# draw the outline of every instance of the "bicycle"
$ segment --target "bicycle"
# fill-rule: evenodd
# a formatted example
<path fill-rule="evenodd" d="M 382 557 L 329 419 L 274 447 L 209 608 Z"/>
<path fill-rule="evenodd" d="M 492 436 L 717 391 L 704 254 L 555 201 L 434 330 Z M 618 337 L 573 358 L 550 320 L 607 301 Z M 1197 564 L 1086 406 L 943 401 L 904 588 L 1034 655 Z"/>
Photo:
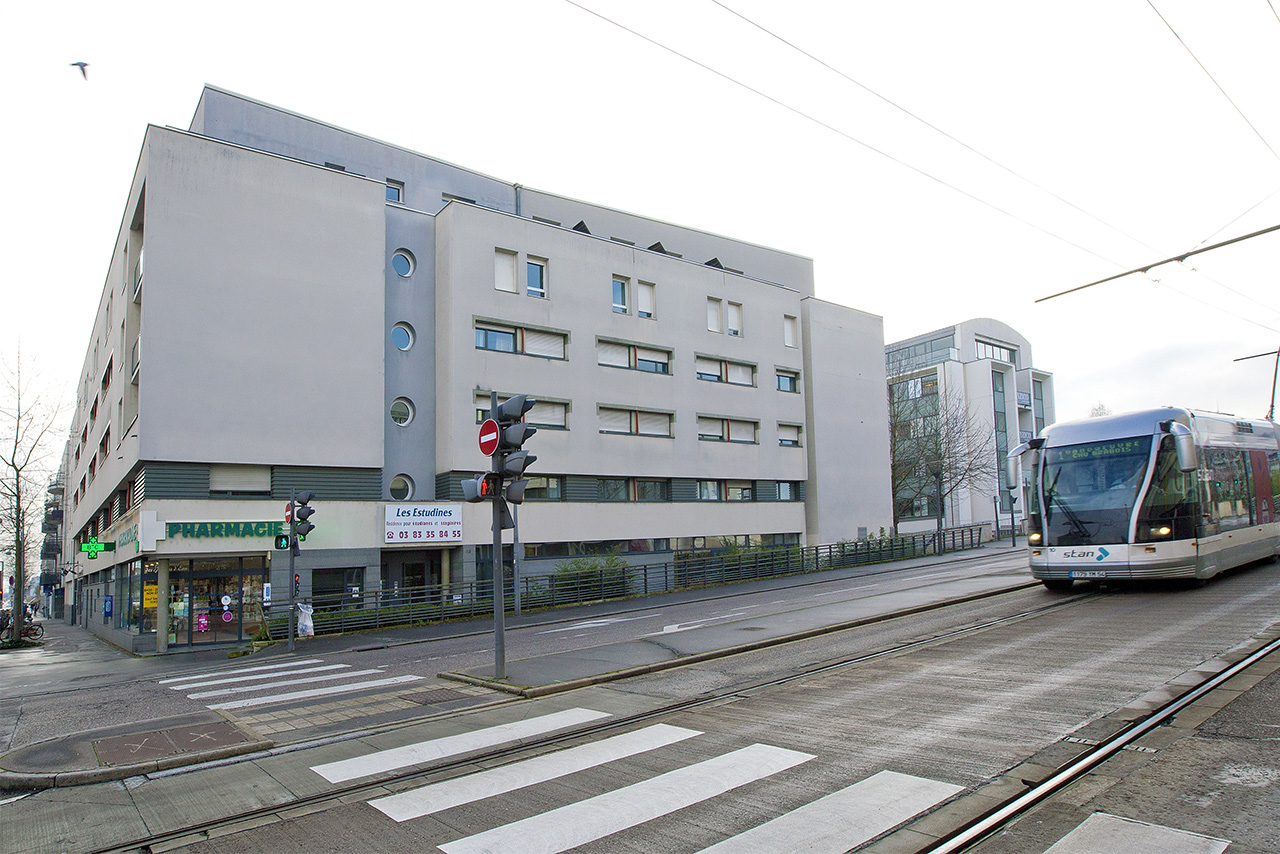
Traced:
<path fill-rule="evenodd" d="M 43 624 L 33 622 L 24 624 L 21 637 L 24 639 L 41 640 L 45 633 Z M 12 624 L 3 631 L 4 640 L 8 640 L 12 638 L 13 630 Z"/>

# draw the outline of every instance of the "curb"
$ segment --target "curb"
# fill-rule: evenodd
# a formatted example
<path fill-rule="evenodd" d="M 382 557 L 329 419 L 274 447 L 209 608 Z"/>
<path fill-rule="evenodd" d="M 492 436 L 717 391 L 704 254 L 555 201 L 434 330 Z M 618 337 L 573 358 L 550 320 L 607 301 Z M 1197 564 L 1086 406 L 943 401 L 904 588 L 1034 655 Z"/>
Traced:
<path fill-rule="evenodd" d="M 1041 581 L 1037 580 L 995 590 L 915 606 L 883 614 L 865 617 L 720 649 L 686 655 L 672 659 L 548 685 L 532 686 L 520 686 L 459 672 L 440 672 L 438 678 L 472 685 L 531 699 L 688 665 L 758 650 L 934 610 L 953 605 L 976 601 L 1011 592 L 1038 587 Z"/>
<path fill-rule="evenodd" d="M 271 740 L 259 740 L 203 751 L 178 754 L 164 759 L 126 765 L 104 766 L 98 768 L 50 773 L 31 773 L 0 770 L 0 791 L 26 791 L 75 786 L 120 780 L 184 766 L 226 759 L 245 754 L 272 749 L 276 745 Z"/>

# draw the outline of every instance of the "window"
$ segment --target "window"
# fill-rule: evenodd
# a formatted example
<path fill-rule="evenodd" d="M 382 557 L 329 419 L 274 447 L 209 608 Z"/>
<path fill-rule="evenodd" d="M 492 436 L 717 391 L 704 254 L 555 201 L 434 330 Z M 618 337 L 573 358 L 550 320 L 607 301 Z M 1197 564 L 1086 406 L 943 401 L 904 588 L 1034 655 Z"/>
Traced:
<path fill-rule="evenodd" d="M 730 442 L 749 443 L 756 443 L 756 438 L 757 426 L 756 422 L 732 419 L 728 419 L 728 434 Z"/>
<path fill-rule="evenodd" d="M 776 374 L 777 389 L 784 392 L 799 393 L 798 380 L 798 373 L 793 371 L 783 370 L 778 370 Z"/>
<path fill-rule="evenodd" d="M 735 419 L 700 416 L 697 419 L 698 438 L 702 441 L 722 441 L 742 443 L 756 443 L 757 422 Z"/>
<path fill-rule="evenodd" d="M 727 333 L 731 336 L 739 337 L 742 335 L 743 309 L 742 305 L 738 303 L 730 302 L 727 305 L 728 312 L 727 323 Z"/>
<path fill-rule="evenodd" d="M 798 347 L 798 325 L 797 318 L 789 315 L 784 315 L 784 346 L 793 348 Z"/>
<path fill-rule="evenodd" d="M 644 347 L 618 342 L 598 340 L 597 345 L 598 365 L 633 369 L 651 373 L 670 374 L 671 351 Z"/>
<path fill-rule="evenodd" d="M 1016 352 L 1013 348 L 984 341 L 976 340 L 976 353 L 978 359 L 991 359 L 1005 362 L 1011 364 L 1016 364 Z"/>
<path fill-rule="evenodd" d="M 524 416 L 524 422 L 539 428 L 560 429 L 567 429 L 567 418 L 568 404 L 564 402 L 549 401 L 538 399 L 534 406 Z M 486 391 L 476 391 L 474 399 L 475 413 L 475 422 L 479 424 L 489 418 L 490 393 Z M 499 403 L 505 402 L 510 396 L 499 396 Z"/>
<path fill-rule="evenodd" d="M 413 345 L 415 338 L 415 332 L 413 328 L 410 324 L 403 322 L 399 322 L 394 325 L 391 332 L 391 339 L 392 343 L 398 350 L 405 351 L 409 350 Z"/>
<path fill-rule="evenodd" d="M 567 339 L 563 333 L 478 322 L 475 328 L 475 345 L 478 349 L 565 360 Z"/>
<path fill-rule="evenodd" d="M 727 373 L 727 381 L 731 384 L 749 386 L 755 386 L 755 366 L 750 364 L 730 361 L 726 361 L 725 365 Z"/>
<path fill-rule="evenodd" d="M 734 480 L 725 481 L 726 491 L 726 500 L 733 501 L 752 501 L 754 493 L 752 481 Z"/>
<path fill-rule="evenodd" d="M 778 433 L 779 445 L 783 447 L 800 447 L 801 428 L 795 425 L 778 424 Z"/>
<path fill-rule="evenodd" d="M 707 330 L 713 332 L 720 332 L 723 330 L 722 317 L 722 301 L 717 298 L 708 297 L 707 302 Z"/>
<path fill-rule="evenodd" d="M 625 409 L 601 406 L 598 411 L 601 433 L 624 434 L 663 437 L 671 437 L 672 414 L 668 413 Z"/>
<path fill-rule="evenodd" d="M 408 475 L 402 474 L 397 474 L 392 480 L 389 489 L 390 494 L 393 499 L 399 501 L 407 500 L 413 497 L 414 491 L 414 482 Z"/>
<path fill-rule="evenodd" d="M 546 260 L 529 259 L 526 264 L 526 294 L 531 297 L 547 298 L 547 277 Z"/>
<path fill-rule="evenodd" d="M 719 418 L 698 417 L 697 421 L 698 437 L 700 441 L 726 441 L 724 426 L 724 420 Z"/>
<path fill-rule="evenodd" d="M 214 493 L 270 493 L 271 485 L 271 466 L 238 465 L 232 464 L 211 464 L 209 468 L 209 492 Z"/>
<path fill-rule="evenodd" d="M 626 315 L 629 311 L 628 294 L 628 279 L 615 276 L 612 280 L 612 312 Z"/>
<path fill-rule="evenodd" d="M 695 357 L 695 370 L 697 379 L 716 382 L 725 382 L 725 377 L 724 364 L 722 361 L 703 357 Z"/>
<path fill-rule="evenodd" d="M 494 272 L 494 286 L 495 290 L 513 293 L 518 293 L 516 273 L 517 267 L 517 257 L 516 253 L 500 249 L 495 249 Z"/>
<path fill-rule="evenodd" d="M 561 500 L 563 496 L 563 477 L 557 476 L 528 477 L 528 483 L 525 488 L 524 496 L 525 500 Z"/>
<path fill-rule="evenodd" d="M 409 277 L 413 272 L 415 268 L 415 262 L 412 254 L 407 249 L 397 249 L 393 255 L 392 260 L 392 266 L 397 275 L 401 277 Z"/>
<path fill-rule="evenodd" d="M 635 479 L 635 501 L 670 501 L 670 483 L 666 480 Z"/>
<path fill-rule="evenodd" d="M 389 410 L 393 422 L 400 426 L 405 426 L 412 421 L 415 413 L 415 409 L 413 404 L 408 398 L 402 397 L 398 397 L 392 403 Z"/>
<path fill-rule="evenodd" d="M 629 497 L 628 481 L 624 478 L 599 478 L 598 483 L 598 501 L 627 501 Z"/>
<path fill-rule="evenodd" d="M 514 329 L 489 328 L 477 326 L 475 330 L 475 345 L 477 349 L 490 350 L 499 352 L 516 353 L 516 333 Z"/>
<path fill-rule="evenodd" d="M 656 310 L 656 288 L 653 283 L 639 282 L 637 289 L 637 315 L 642 318 L 653 318 Z"/>
<path fill-rule="evenodd" d="M 404 186 L 403 182 L 387 179 L 386 184 L 386 200 L 391 202 L 402 203 Z"/>
<path fill-rule="evenodd" d="M 721 481 L 713 480 L 702 480 L 698 482 L 698 500 L 703 501 L 720 501 L 724 500 L 723 485 Z"/>
<path fill-rule="evenodd" d="M 798 484 L 794 482 L 779 481 L 777 485 L 778 491 L 778 501 L 793 501 L 798 500 L 799 494 Z"/>
<path fill-rule="evenodd" d="M 750 386 L 755 386 L 755 366 L 751 364 L 703 357 L 695 357 L 695 374 L 698 379 L 716 382 L 726 382 L 732 384 Z"/>

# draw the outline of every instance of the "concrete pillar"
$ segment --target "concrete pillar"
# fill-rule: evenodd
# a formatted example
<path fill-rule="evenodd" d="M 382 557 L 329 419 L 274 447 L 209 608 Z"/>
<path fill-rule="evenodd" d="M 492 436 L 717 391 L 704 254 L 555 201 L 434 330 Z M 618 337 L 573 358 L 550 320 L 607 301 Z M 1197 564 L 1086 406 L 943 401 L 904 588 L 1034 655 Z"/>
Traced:
<path fill-rule="evenodd" d="M 169 594 L 170 590 L 169 573 L 169 560 L 162 559 L 157 562 L 157 580 L 156 649 L 157 653 L 167 652 L 170 620 L 170 609 Z"/>
<path fill-rule="evenodd" d="M 451 581 L 451 559 L 452 549 L 445 549 L 441 551 L 441 575 L 442 595 L 446 595 Z"/>

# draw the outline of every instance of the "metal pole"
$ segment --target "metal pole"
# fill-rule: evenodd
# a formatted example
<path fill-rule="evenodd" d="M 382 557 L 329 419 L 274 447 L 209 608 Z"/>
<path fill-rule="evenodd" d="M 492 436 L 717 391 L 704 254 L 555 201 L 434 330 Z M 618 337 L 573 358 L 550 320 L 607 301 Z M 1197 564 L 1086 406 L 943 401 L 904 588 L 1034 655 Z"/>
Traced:
<path fill-rule="evenodd" d="M 1274 415 L 1276 391 L 1276 383 L 1277 377 L 1280 377 L 1280 349 L 1278 347 L 1276 365 L 1273 375 L 1273 385 L 1271 399 L 1271 405 L 1267 415 L 1267 420 L 1272 420 Z"/>
<path fill-rule="evenodd" d="M 513 579 L 514 601 L 514 612 L 516 616 L 521 616 L 520 552 L 520 543 L 518 521 L 518 505 L 513 504 L 509 507 L 513 521 Z"/>
<path fill-rule="evenodd" d="M 504 611 L 505 611 L 502 556 L 501 517 L 501 485 L 492 498 L 492 544 L 493 554 L 492 561 L 495 653 L 495 679 L 505 679 Z M 490 417 L 496 419 L 498 405 L 496 389 L 491 394 L 491 402 Z M 495 456 L 491 469 L 496 472 L 497 461 Z"/>
<path fill-rule="evenodd" d="M 943 553 L 943 545 L 942 541 L 943 531 L 943 504 L 942 481 L 942 467 L 940 462 L 935 473 L 937 488 L 938 511 L 937 520 L 937 540 L 935 552 L 938 556 Z"/>
<path fill-rule="evenodd" d="M 1014 506 L 1016 499 L 1011 501 L 1010 513 L 1011 519 L 1010 527 L 1011 531 L 1012 547 L 1017 548 L 1017 539 L 1015 523 Z"/>
<path fill-rule="evenodd" d="M 295 489 L 291 486 L 290 493 L 289 548 L 289 565 L 288 584 L 289 594 L 288 617 L 288 648 L 291 653 L 295 650 L 295 593 L 294 588 L 295 566 L 295 523 L 294 519 L 295 503 Z"/>

